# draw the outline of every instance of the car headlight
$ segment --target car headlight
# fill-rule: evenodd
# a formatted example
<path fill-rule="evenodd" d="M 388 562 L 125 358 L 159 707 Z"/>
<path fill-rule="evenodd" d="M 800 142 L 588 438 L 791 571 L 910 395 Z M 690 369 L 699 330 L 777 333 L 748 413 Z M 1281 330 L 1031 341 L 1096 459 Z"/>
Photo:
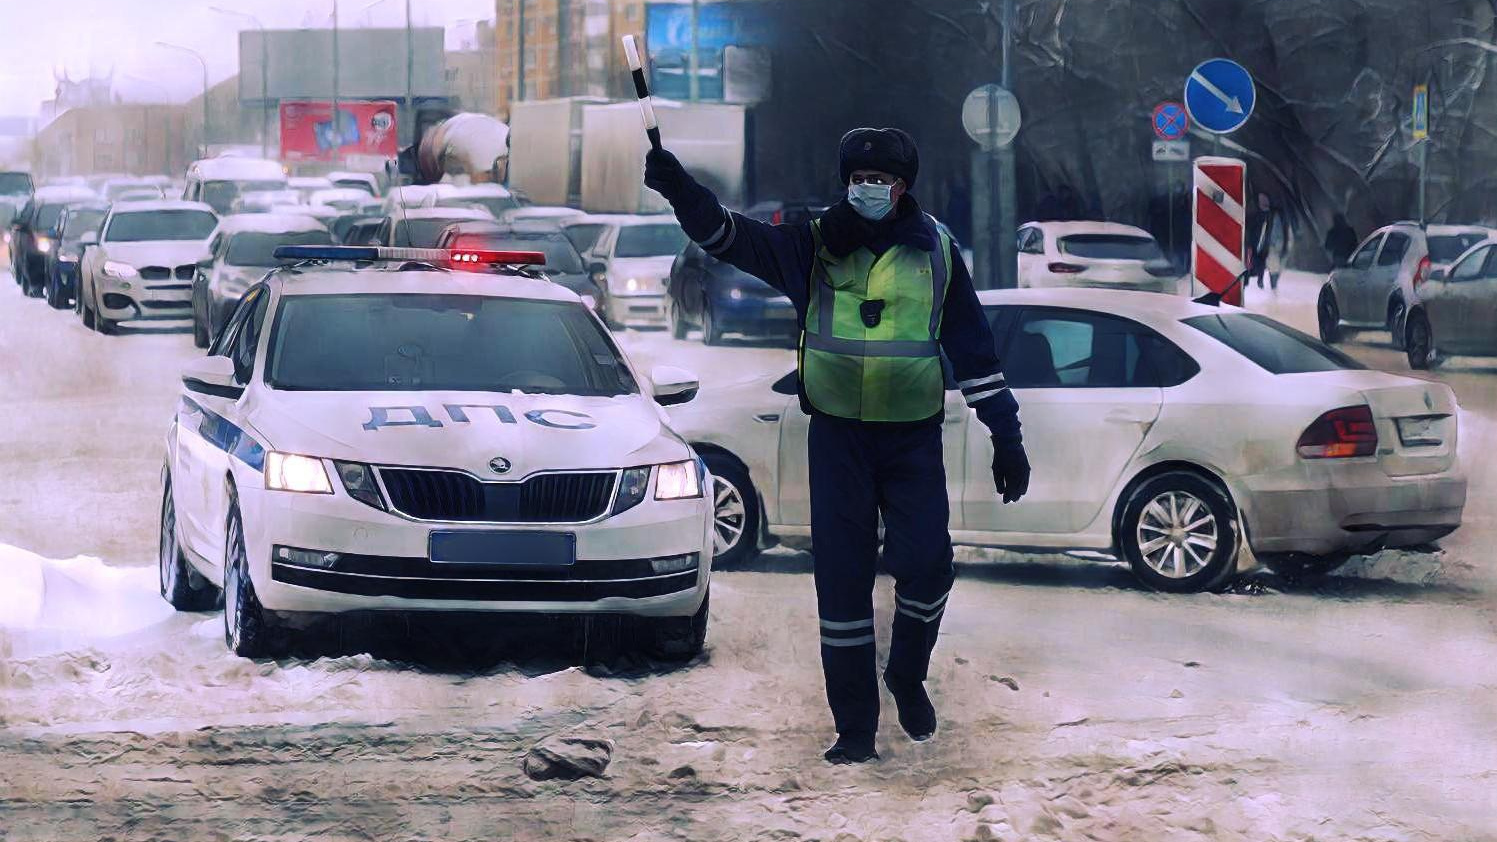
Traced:
<path fill-rule="evenodd" d="M 361 463 L 334 461 L 335 468 L 348 494 L 355 499 L 377 509 L 385 510 L 385 505 L 374 476 L 373 470 L 368 466 Z"/>
<path fill-rule="evenodd" d="M 265 487 L 270 490 L 320 494 L 333 494 L 333 489 L 322 460 L 315 457 L 272 451 L 266 453 L 265 470 Z"/>
<path fill-rule="evenodd" d="M 702 497 L 702 484 L 697 460 L 692 460 L 658 465 L 655 495 L 655 500 L 675 500 Z"/>
<path fill-rule="evenodd" d="M 625 290 L 629 292 L 634 292 L 638 291 L 643 287 L 639 279 L 630 277 L 625 281 Z"/>
<path fill-rule="evenodd" d="M 647 492 L 650 474 L 650 467 L 637 467 L 624 470 L 621 475 L 611 515 L 617 515 L 637 505 L 643 501 Z"/>
<path fill-rule="evenodd" d="M 134 267 L 122 262 L 112 261 L 105 261 L 102 268 L 105 275 L 116 278 L 133 278 L 138 276 L 138 272 Z"/>
<path fill-rule="evenodd" d="M 38 236 L 35 241 L 35 245 L 38 252 L 42 254 L 46 254 L 50 252 L 53 246 L 53 242 L 50 238 L 42 236 Z"/>

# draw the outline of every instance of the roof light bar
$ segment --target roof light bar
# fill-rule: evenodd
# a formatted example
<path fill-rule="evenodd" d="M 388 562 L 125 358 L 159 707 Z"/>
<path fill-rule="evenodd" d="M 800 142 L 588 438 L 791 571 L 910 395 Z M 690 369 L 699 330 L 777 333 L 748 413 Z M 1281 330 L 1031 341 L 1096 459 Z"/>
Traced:
<path fill-rule="evenodd" d="M 324 246 L 290 245 L 277 247 L 274 253 L 276 260 L 370 261 L 417 261 L 461 267 L 471 267 L 505 265 L 545 265 L 545 253 L 536 251 L 505 251 L 462 249 L 458 250 L 373 246 Z"/>

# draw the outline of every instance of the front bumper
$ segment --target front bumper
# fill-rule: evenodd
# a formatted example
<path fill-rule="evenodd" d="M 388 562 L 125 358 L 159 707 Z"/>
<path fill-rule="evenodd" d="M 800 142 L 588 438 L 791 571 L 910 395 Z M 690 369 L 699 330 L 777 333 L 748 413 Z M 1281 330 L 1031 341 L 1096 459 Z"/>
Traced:
<path fill-rule="evenodd" d="M 628 326 L 662 326 L 666 325 L 665 295 L 628 295 L 610 294 L 605 304 L 606 314 L 612 322 Z"/>
<path fill-rule="evenodd" d="M 406 611 L 560 613 L 620 613 L 647 616 L 690 616 L 697 610 L 706 591 L 711 559 L 711 507 L 707 498 L 679 501 L 647 501 L 621 514 L 588 524 L 536 526 L 422 522 L 383 512 L 347 497 L 341 489 L 335 495 L 308 495 L 241 488 L 240 499 L 252 580 L 261 603 L 269 610 L 288 612 L 341 612 L 377 609 Z M 569 531 L 576 536 L 576 563 L 565 569 L 435 563 L 428 556 L 428 537 L 433 530 L 456 529 Z M 280 545 L 341 554 L 331 570 L 285 563 L 272 557 Z M 696 567 L 678 573 L 654 574 L 649 559 L 697 553 Z"/>
<path fill-rule="evenodd" d="M 113 321 L 163 319 L 182 319 L 191 317 L 192 281 L 175 279 L 145 280 L 138 278 L 120 279 L 102 275 L 98 279 L 99 314 Z"/>
<path fill-rule="evenodd" d="M 1249 541 L 1255 553 L 1302 553 L 1312 555 L 1370 552 L 1385 548 L 1417 547 L 1449 534 L 1460 526 L 1467 490 L 1467 478 L 1459 471 L 1402 477 L 1389 477 L 1375 461 L 1340 465 L 1308 481 L 1302 476 L 1251 477 L 1241 502 L 1247 522 Z"/>

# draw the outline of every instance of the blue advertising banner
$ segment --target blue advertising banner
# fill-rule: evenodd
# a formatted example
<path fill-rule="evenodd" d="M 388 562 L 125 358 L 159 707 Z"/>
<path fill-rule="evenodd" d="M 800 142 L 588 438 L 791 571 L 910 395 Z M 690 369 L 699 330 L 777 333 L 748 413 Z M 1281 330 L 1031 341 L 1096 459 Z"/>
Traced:
<path fill-rule="evenodd" d="M 698 100 L 721 101 L 724 97 L 723 64 L 724 49 L 730 46 L 749 47 L 766 46 L 770 38 L 764 3 L 748 2 L 702 3 L 697 6 L 696 28 Z M 686 100 L 690 94 L 690 55 L 692 44 L 692 5 L 683 3 L 652 3 L 647 5 L 645 39 L 650 61 L 652 94 L 663 98 Z"/>

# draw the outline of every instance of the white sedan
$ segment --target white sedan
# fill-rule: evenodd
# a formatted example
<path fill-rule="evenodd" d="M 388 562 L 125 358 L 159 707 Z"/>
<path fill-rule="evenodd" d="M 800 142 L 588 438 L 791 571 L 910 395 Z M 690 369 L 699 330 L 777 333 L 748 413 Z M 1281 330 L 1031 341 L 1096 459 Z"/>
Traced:
<path fill-rule="evenodd" d="M 1018 229 L 1018 285 L 1022 288 L 1062 287 L 1093 287 L 1173 293 L 1181 291 L 1182 278 L 1161 251 L 1153 236 L 1141 229 L 1123 224 L 1093 221 L 1055 222 L 1030 222 Z"/>
<path fill-rule="evenodd" d="M 990 436 L 955 390 L 947 392 L 944 439 L 952 537 L 961 544 L 1052 552 L 1092 550 L 1126 560 L 1140 580 L 1161 590 L 1192 591 L 1217 587 L 1248 561 L 1243 545 L 1272 566 L 1328 571 L 1355 553 L 1426 544 L 1460 525 L 1468 485 L 1456 458 L 1457 404 L 1448 386 L 1371 370 L 1312 338 L 1254 312 L 1139 292 L 1054 289 L 979 292 L 1018 402 L 1033 476 L 1028 494 L 1017 504 L 1002 505 L 994 492 Z M 805 452 L 809 417 L 800 409 L 794 373 L 731 385 L 698 403 L 672 410 L 673 425 L 701 453 L 716 481 L 718 564 L 732 564 L 755 553 L 763 533 L 785 536 L 809 535 L 810 505 Z"/>
<path fill-rule="evenodd" d="M 277 258 L 321 255 L 334 263 L 308 262 L 272 271 L 246 292 L 206 356 L 185 366 L 179 409 L 168 430 L 160 528 L 160 581 L 163 598 L 179 610 L 207 609 L 223 590 L 226 642 L 237 655 L 255 656 L 276 650 L 301 614 L 358 610 L 479 611 L 630 615 L 659 655 L 686 658 L 701 650 L 706 630 L 712 508 L 702 492 L 711 481 L 702 462 L 667 424 L 663 405 L 692 400 L 698 386 L 690 373 L 661 366 L 645 380 L 619 352 L 609 333 L 573 292 L 534 275 L 449 271 L 448 266 L 474 267 L 476 254 L 432 250 L 302 246 L 277 250 Z"/>

